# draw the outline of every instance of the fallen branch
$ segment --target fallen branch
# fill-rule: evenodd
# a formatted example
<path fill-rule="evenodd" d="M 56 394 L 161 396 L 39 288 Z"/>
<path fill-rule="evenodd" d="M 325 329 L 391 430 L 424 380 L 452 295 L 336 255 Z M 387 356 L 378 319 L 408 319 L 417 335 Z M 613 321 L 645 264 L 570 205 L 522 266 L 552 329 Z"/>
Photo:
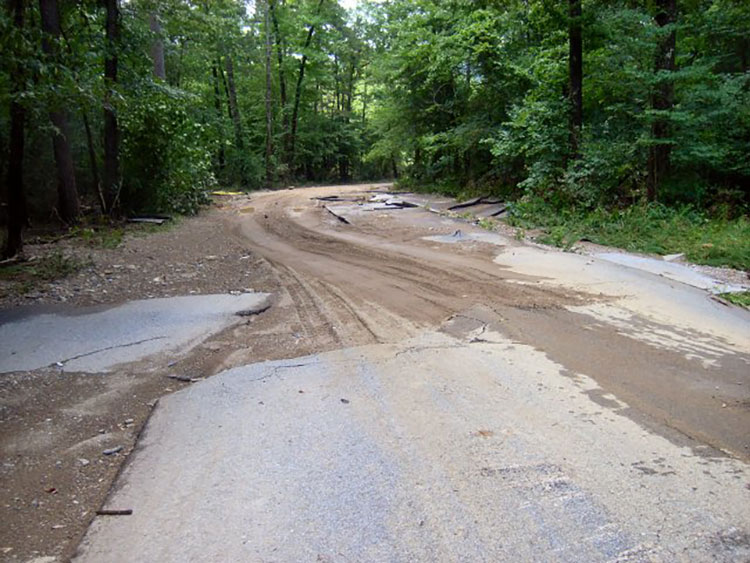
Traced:
<path fill-rule="evenodd" d="M 506 211 L 507 211 L 507 206 L 503 206 L 498 210 L 488 215 L 488 217 L 495 217 L 500 215 Z"/>
<path fill-rule="evenodd" d="M 236 316 L 245 317 L 259 315 L 268 310 L 272 306 L 269 304 L 261 308 L 255 309 L 242 310 L 235 313 Z"/>
<path fill-rule="evenodd" d="M 325 210 L 335 217 L 341 222 L 345 224 L 350 225 L 351 224 L 349 220 L 348 220 L 344 217 L 336 213 L 326 206 L 323 206 Z"/>
<path fill-rule="evenodd" d="M 161 225 L 166 222 L 172 220 L 172 216 L 162 215 L 144 215 L 140 216 L 134 216 L 127 219 L 128 223 L 147 223 Z"/>
<path fill-rule="evenodd" d="M 109 516 L 132 515 L 133 511 L 132 509 L 101 509 L 96 511 L 96 515 Z"/>
<path fill-rule="evenodd" d="M 28 261 L 23 257 L 19 255 L 14 256 L 0 261 L 0 267 L 12 266 L 21 263 Z"/>
<path fill-rule="evenodd" d="M 451 211 L 481 204 L 487 204 L 491 205 L 498 204 L 502 203 L 502 200 L 499 200 L 490 196 L 481 196 L 464 202 L 453 205 L 447 209 Z"/>
<path fill-rule="evenodd" d="M 174 374 L 170 374 L 165 377 L 183 382 L 192 383 L 194 379 L 188 376 Z"/>

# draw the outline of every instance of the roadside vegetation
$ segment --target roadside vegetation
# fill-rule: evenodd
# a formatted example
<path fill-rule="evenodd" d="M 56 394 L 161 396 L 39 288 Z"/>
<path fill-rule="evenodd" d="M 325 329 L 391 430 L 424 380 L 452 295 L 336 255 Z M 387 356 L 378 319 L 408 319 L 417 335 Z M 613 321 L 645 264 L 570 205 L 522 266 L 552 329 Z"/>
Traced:
<path fill-rule="evenodd" d="M 727 293 L 721 294 L 720 297 L 733 304 L 743 307 L 750 308 L 750 291 L 744 291 L 746 292 Z"/>
<path fill-rule="evenodd" d="M 90 265 L 90 261 L 71 256 L 59 250 L 53 250 L 36 258 L 7 265 L 0 266 L 0 282 L 5 282 L 12 293 L 23 295 L 32 291 L 42 284 L 64 278 L 77 272 Z"/>
<path fill-rule="evenodd" d="M 538 200 L 519 201 L 512 205 L 508 223 L 525 229 L 542 228 L 543 234 L 537 238 L 540 242 L 568 249 L 581 240 L 637 252 L 663 255 L 683 253 L 690 262 L 715 266 L 723 266 L 750 271 L 750 221 L 744 216 L 732 219 L 709 216 L 689 206 L 669 207 L 656 203 L 634 205 L 621 209 L 598 208 L 593 210 L 555 207 Z"/>

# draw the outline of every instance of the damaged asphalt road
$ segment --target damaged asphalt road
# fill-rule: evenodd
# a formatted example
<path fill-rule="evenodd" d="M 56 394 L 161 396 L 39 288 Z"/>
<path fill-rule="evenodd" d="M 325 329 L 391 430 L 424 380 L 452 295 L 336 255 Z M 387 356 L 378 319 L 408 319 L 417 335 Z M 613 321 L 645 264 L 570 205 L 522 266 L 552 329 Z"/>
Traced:
<path fill-rule="evenodd" d="M 28 371 L 55 365 L 68 371 L 98 373 L 109 371 L 116 365 L 136 361 L 158 354 L 181 355 L 212 334 L 219 332 L 237 321 L 232 317 L 238 313 L 246 316 L 268 309 L 268 294 L 247 293 L 239 295 L 196 295 L 133 301 L 115 307 L 65 308 L 51 309 L 42 314 L 11 315 L 0 316 L 0 339 L 3 343 L 3 352 L 0 356 L 0 374 L 15 371 Z"/>
<path fill-rule="evenodd" d="M 132 514 L 95 517 L 75 555 L 75 561 L 499 561 L 735 561 L 750 558 L 750 314 L 715 302 L 706 291 L 680 281 L 609 260 L 528 246 L 501 231 L 493 233 L 441 213 L 456 202 L 400 193 L 404 206 L 383 205 L 393 198 L 365 185 L 298 189 L 228 197 L 209 216 L 228 244 L 256 257 L 269 283 L 252 285 L 272 294 L 273 306 L 260 316 L 245 316 L 191 356 L 221 350 L 204 373 L 211 376 L 161 398 L 102 508 Z"/>
<path fill-rule="evenodd" d="M 738 460 L 701 458 L 659 436 L 648 433 L 622 413 L 628 406 L 609 396 L 610 407 L 601 407 L 585 394 L 599 388 L 589 377 L 568 378 L 542 353 L 487 330 L 479 342 L 470 331 L 460 338 L 430 332 L 401 345 L 372 345 L 312 356 L 293 362 L 268 362 L 234 369 L 162 400 L 106 507 L 134 509 L 128 518 L 97 517 L 80 548 L 76 561 L 615 561 L 692 560 L 735 561 L 749 556 L 746 465 Z"/>

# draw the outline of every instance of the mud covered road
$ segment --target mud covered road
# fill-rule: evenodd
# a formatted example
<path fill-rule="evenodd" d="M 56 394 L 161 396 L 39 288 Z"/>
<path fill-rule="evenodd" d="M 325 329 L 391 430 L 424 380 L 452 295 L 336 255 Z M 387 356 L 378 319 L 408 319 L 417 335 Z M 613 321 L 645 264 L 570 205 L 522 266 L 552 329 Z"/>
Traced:
<path fill-rule="evenodd" d="M 210 211 L 167 234 L 130 243 L 102 269 L 127 273 L 110 279 L 106 294 L 127 299 L 257 291 L 269 293 L 270 308 L 207 338 L 188 352 L 155 354 L 101 376 L 45 370 L 7 375 L 1 403 L 7 413 L 1 437 L 9 486 L 0 491 L 10 525 L 2 539 L 13 562 L 45 557 L 91 561 L 496 561 L 504 560 L 597 561 L 744 560 L 750 553 L 750 313 L 722 304 L 676 276 L 638 270 L 590 254 L 565 253 L 520 241 L 500 223 L 492 231 L 445 211 L 454 202 L 436 197 L 398 195 L 411 206 L 387 205 L 389 186 L 363 185 L 296 189 L 221 197 Z M 95 460 L 103 440 L 88 448 L 96 429 L 126 445 L 123 456 L 80 467 L 80 457 Z M 22 439 L 55 424 L 58 449 L 47 438 L 35 449 Z M 81 534 L 103 501 L 105 509 L 133 509 L 131 516 L 97 516 L 77 549 Z M 90 302 L 100 292 L 75 294 L 67 303 L 104 306 L 121 301 Z M 61 495 L 44 495 L 51 485 L 76 491 L 74 512 Z M 174 371 L 190 375 L 194 383 L 163 379 Z M 47 508 L 19 509 L 41 497 Z M 40 541 L 43 532 L 61 539 Z"/>
<path fill-rule="evenodd" d="M 450 319 L 463 318 L 469 328 L 489 326 L 517 342 L 534 347 L 571 372 L 586 375 L 630 405 L 633 417 L 676 442 L 725 451 L 748 462 L 750 458 L 750 319 L 747 311 L 727 308 L 710 299 L 704 292 L 646 273 L 579 256 L 527 247 L 509 236 L 498 236 L 494 244 L 479 239 L 460 244 L 439 244 L 429 238 L 455 232 L 484 234 L 480 227 L 428 212 L 422 207 L 394 211 L 359 205 L 378 190 L 364 185 L 359 188 L 323 188 L 280 191 L 228 204 L 233 213 L 226 220 L 228 229 L 269 262 L 293 305 L 297 334 L 316 341 L 321 350 L 365 344 L 400 341 L 425 329 L 436 329 Z M 332 210 L 351 221 L 347 226 L 327 211 Z M 320 200 L 338 194 L 343 203 Z M 441 208 L 439 197 L 432 206 Z"/>

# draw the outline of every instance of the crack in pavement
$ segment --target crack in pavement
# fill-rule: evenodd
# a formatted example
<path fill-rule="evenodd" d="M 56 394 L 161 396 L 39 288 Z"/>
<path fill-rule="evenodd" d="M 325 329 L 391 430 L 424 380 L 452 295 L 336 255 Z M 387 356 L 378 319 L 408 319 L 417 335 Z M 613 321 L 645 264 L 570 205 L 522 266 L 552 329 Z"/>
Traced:
<path fill-rule="evenodd" d="M 72 361 L 97 354 L 103 352 L 116 349 L 130 347 L 142 344 L 147 342 L 165 339 L 168 336 L 158 336 L 129 343 L 110 346 L 74 356 L 66 359 L 60 360 L 55 363 L 49 364 L 48 368 L 56 365 L 60 366 Z"/>

